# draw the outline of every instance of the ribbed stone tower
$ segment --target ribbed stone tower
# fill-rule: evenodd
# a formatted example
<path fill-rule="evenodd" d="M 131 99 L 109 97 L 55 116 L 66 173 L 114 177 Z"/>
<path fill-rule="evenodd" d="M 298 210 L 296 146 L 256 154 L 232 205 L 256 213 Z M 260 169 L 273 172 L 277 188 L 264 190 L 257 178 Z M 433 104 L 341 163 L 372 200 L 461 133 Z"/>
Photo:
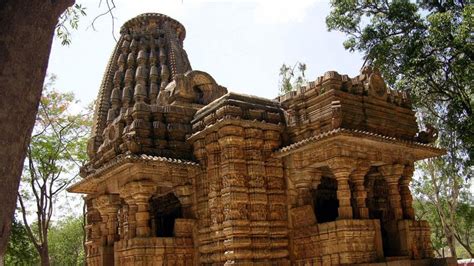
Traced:
<path fill-rule="evenodd" d="M 189 158 L 191 151 L 184 138 L 191 130 L 189 123 L 195 111 L 212 100 L 224 94 L 226 89 L 218 86 L 209 74 L 192 70 L 186 53 L 182 46 L 185 35 L 185 29 L 181 24 L 173 19 L 161 14 L 143 14 L 126 22 L 121 29 L 121 35 L 107 67 L 99 94 L 96 108 L 93 135 L 89 143 L 88 152 L 92 162 L 91 167 L 97 167 L 118 155 L 125 153 L 159 155 L 175 158 Z"/>
<path fill-rule="evenodd" d="M 98 96 L 93 131 L 88 146 L 89 161 L 81 170 L 82 180 L 68 188 L 70 192 L 87 194 L 86 252 L 88 265 L 351 265 L 429 265 L 433 263 L 428 222 L 415 219 L 409 187 L 415 161 L 440 155 L 444 151 L 428 144 L 436 138 L 436 131 L 429 126 L 427 132 L 419 132 L 409 96 L 389 89 L 376 69 L 367 67 L 354 78 L 331 71 L 295 91 L 271 100 L 228 92 L 205 72 L 192 70 L 183 45 L 186 30 L 179 22 L 160 14 L 143 14 L 125 23 L 121 30 L 121 36 L 108 64 Z"/>

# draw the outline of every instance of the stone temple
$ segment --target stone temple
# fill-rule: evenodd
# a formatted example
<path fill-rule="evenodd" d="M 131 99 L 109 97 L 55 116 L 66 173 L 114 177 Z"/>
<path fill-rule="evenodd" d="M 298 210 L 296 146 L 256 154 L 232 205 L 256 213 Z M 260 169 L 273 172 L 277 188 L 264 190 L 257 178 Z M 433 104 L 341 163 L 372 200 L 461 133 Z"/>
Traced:
<path fill-rule="evenodd" d="M 97 101 L 92 135 L 88 144 L 89 161 L 81 170 L 82 180 L 68 188 L 70 192 L 86 194 L 87 215 L 86 236 L 87 265 L 354 265 L 427 265 L 446 262 L 433 259 L 428 222 L 415 220 L 410 187 L 415 161 L 440 155 L 443 151 L 429 144 L 437 135 L 433 128 L 420 132 L 407 95 L 388 89 L 377 70 L 366 66 L 359 75 L 352 78 L 330 70 L 302 88 L 272 100 L 230 92 L 205 72 L 193 70 L 183 47 L 185 28 L 177 21 L 164 15 L 150 13 L 135 17 L 122 26 L 121 35 L 105 72 Z"/>

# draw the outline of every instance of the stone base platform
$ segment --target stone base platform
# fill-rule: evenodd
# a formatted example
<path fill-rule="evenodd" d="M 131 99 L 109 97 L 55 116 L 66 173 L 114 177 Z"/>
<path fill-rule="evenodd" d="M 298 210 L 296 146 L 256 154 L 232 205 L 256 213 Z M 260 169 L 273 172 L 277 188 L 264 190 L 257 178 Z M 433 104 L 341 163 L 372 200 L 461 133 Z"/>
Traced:
<path fill-rule="evenodd" d="M 186 265 L 194 265 L 194 248 L 192 238 L 164 238 L 152 237 L 150 238 L 135 238 L 128 240 L 123 240 L 116 242 L 114 247 L 115 261 L 115 265 Z"/>
<path fill-rule="evenodd" d="M 456 259 L 451 258 L 434 258 L 414 260 L 410 260 L 409 258 L 404 258 L 398 257 L 394 258 L 388 257 L 385 262 L 368 263 L 358 264 L 354 264 L 360 266 L 453 266 L 457 265 Z"/>

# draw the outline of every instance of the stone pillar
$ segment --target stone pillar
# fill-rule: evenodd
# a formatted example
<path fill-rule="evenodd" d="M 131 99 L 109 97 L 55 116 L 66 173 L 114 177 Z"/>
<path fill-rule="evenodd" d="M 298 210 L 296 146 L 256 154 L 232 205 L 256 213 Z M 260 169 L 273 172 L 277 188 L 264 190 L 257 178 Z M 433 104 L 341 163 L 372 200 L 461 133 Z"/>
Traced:
<path fill-rule="evenodd" d="M 403 209 L 403 215 L 404 219 L 407 219 L 414 220 L 415 218 L 414 210 L 412 204 L 413 200 L 409 186 L 410 182 L 411 182 L 414 170 L 414 166 L 412 165 L 406 165 L 403 172 L 402 176 L 400 180 L 400 189 L 401 201 Z"/>
<path fill-rule="evenodd" d="M 120 206 L 120 197 L 116 194 L 105 194 L 94 198 L 93 203 L 94 207 L 99 211 L 102 221 L 100 225 L 101 236 L 100 245 L 97 250 L 98 255 L 95 263 L 91 262 L 92 265 L 114 265 L 114 252 L 113 250 L 115 241 L 118 240 L 117 227 L 117 213 Z"/>
<path fill-rule="evenodd" d="M 231 126 L 224 126 L 220 128 L 218 132 L 219 138 L 218 140 L 221 151 L 221 163 L 220 172 L 223 184 L 221 192 L 222 202 L 224 209 L 224 215 L 223 230 L 225 237 L 224 241 L 226 264 L 247 264 L 251 262 L 252 254 L 250 233 L 249 208 L 249 200 L 247 184 L 247 166 L 244 157 L 244 130 L 242 126 L 233 125 Z"/>
<path fill-rule="evenodd" d="M 99 211 L 95 208 L 93 203 L 93 199 L 88 196 L 85 200 L 87 209 L 86 216 L 86 242 L 88 242 L 97 244 L 101 241 L 99 241 L 100 237 L 100 224 L 102 220 Z"/>
<path fill-rule="evenodd" d="M 321 173 L 318 171 L 316 172 L 311 169 L 307 169 L 300 172 L 295 176 L 294 180 L 295 187 L 298 193 L 297 202 L 298 207 L 306 205 L 312 205 L 312 199 L 311 190 L 315 184 L 320 182 L 321 177 Z"/>
<path fill-rule="evenodd" d="M 121 212 L 121 217 L 119 222 L 120 226 L 120 240 L 128 238 L 128 225 L 129 207 L 126 203 L 122 205 Z"/>
<path fill-rule="evenodd" d="M 369 211 L 366 205 L 367 193 L 364 183 L 365 176 L 370 168 L 370 164 L 364 164 L 358 166 L 356 170 L 351 174 L 351 180 L 354 185 L 353 197 L 355 198 L 356 208 L 354 211 L 355 217 L 359 219 L 369 219 Z"/>
<path fill-rule="evenodd" d="M 120 188 L 120 195 L 124 200 L 126 204 L 126 222 L 124 222 L 124 233 L 125 231 L 124 238 L 127 239 L 131 239 L 135 237 L 136 235 L 136 222 L 135 215 L 137 208 L 133 199 L 131 196 L 131 192 L 129 188 L 125 185 L 124 187 Z"/>
<path fill-rule="evenodd" d="M 137 206 L 130 197 L 127 203 L 128 207 L 128 239 L 135 238 L 136 236 L 136 217 L 135 215 L 137 211 Z"/>
<path fill-rule="evenodd" d="M 135 237 L 149 237 L 151 234 L 151 229 L 149 225 L 150 216 L 149 209 L 149 201 L 151 197 L 156 191 L 156 184 L 149 180 L 140 180 L 136 181 L 132 181 L 126 184 L 123 189 L 124 194 L 127 204 L 129 204 L 129 219 L 131 214 L 135 214 Z M 130 231 L 133 228 L 129 228 Z"/>
<path fill-rule="evenodd" d="M 263 157 L 265 161 L 265 173 L 267 181 L 268 212 L 267 219 L 270 223 L 270 238 L 271 248 L 269 252 L 273 265 L 289 265 L 288 230 L 287 198 L 285 181 L 283 173 L 283 165 L 281 159 L 270 157 L 271 153 L 281 145 L 281 133 L 276 130 L 264 130 Z"/>
<path fill-rule="evenodd" d="M 356 161 L 350 158 L 342 158 L 334 158 L 328 161 L 328 165 L 335 177 L 337 181 L 337 197 L 339 202 L 338 215 L 338 219 L 353 219 L 353 212 L 351 204 L 351 192 L 349 184 L 349 178 L 351 174 L 356 167 Z"/>
<path fill-rule="evenodd" d="M 86 247 L 87 265 L 98 265 L 99 255 L 99 249 L 102 245 L 101 238 L 101 229 L 102 219 L 100 214 L 98 210 L 94 206 L 93 199 L 90 195 L 85 198 L 87 208 L 86 219 L 86 224 L 85 228 L 86 234 L 86 241 L 85 245 Z"/>
<path fill-rule="evenodd" d="M 265 170 L 262 147 L 264 142 L 263 137 L 263 131 L 258 128 L 245 128 L 244 151 L 244 157 L 246 161 L 248 178 L 248 189 L 249 203 L 248 207 L 249 211 L 248 215 L 250 222 L 252 245 L 252 249 L 253 253 L 252 258 L 254 262 L 265 259 L 270 259 L 271 254 L 267 251 L 270 249 L 271 242 L 269 238 L 269 223 L 267 219 L 268 213 L 268 200 L 266 187 Z"/>
<path fill-rule="evenodd" d="M 132 192 L 132 196 L 137 206 L 137 210 L 135 214 L 136 222 L 136 235 L 139 237 L 149 237 L 151 234 L 151 230 L 149 224 L 150 217 L 149 208 L 149 201 L 151 197 L 156 190 L 156 186 L 153 182 L 149 181 L 136 181 L 136 187 Z"/>
<path fill-rule="evenodd" d="M 399 220 L 403 218 L 403 214 L 401 202 L 401 198 L 399 190 L 399 181 L 402 175 L 405 166 L 398 164 L 394 164 L 392 165 L 386 165 L 378 167 L 379 172 L 383 175 L 388 185 L 388 197 L 390 205 L 391 210 L 393 214 L 393 220 Z"/>
<path fill-rule="evenodd" d="M 205 243 L 216 243 L 214 244 L 209 244 L 209 247 L 201 254 L 200 259 L 202 264 L 211 263 L 223 264 L 226 260 L 224 255 L 225 249 L 224 243 L 225 237 L 223 232 L 224 210 L 221 194 L 223 183 L 224 182 L 221 176 L 221 163 L 223 156 L 221 156 L 221 149 L 218 141 L 219 137 L 216 131 L 205 135 L 205 147 L 207 163 L 206 176 L 206 185 L 208 189 L 207 198 L 207 212 L 209 219 L 203 225 L 201 232 L 203 232 L 203 238 L 201 241 Z M 205 224 L 209 224 L 207 229 Z"/>
<path fill-rule="evenodd" d="M 192 189 L 193 191 L 192 185 L 182 185 L 174 187 L 174 190 L 181 204 L 183 218 L 195 218 L 192 207 Z"/>
<path fill-rule="evenodd" d="M 115 194 L 105 194 L 107 195 L 102 195 L 94 199 L 94 207 L 100 212 L 102 219 L 102 230 L 103 243 L 109 246 L 113 246 L 115 241 L 118 240 L 117 228 L 118 222 L 117 216 L 120 205 L 120 197 Z"/>
<path fill-rule="evenodd" d="M 208 160 L 209 154 L 208 156 L 206 145 L 206 138 L 202 137 L 195 140 L 193 144 L 193 149 L 195 157 L 199 162 L 203 170 L 204 171 L 198 173 L 195 178 L 195 187 L 196 199 L 195 214 L 197 217 L 197 225 L 198 233 L 194 240 L 196 246 L 204 247 L 207 243 L 207 248 L 200 248 L 195 254 L 195 258 L 198 263 L 205 264 L 209 264 L 213 262 L 211 255 L 214 254 L 210 249 L 208 243 L 214 243 L 217 241 L 211 241 L 211 236 L 210 232 L 211 220 L 209 208 L 209 189 L 208 169 L 210 166 Z"/>
<path fill-rule="evenodd" d="M 296 188 L 294 177 L 298 175 L 299 175 L 299 173 L 296 169 L 291 166 L 287 166 L 284 170 L 284 180 L 286 184 L 286 192 L 288 200 L 287 204 L 289 209 L 293 208 L 298 206 L 298 202 L 299 194 L 297 189 Z M 276 177 L 275 180 L 277 180 Z"/>

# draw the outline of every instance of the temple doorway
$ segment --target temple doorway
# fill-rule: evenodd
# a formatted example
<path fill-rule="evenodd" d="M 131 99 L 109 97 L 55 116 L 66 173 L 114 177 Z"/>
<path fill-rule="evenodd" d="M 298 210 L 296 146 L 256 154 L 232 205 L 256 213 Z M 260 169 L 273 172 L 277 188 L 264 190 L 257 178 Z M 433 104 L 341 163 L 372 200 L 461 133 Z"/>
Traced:
<path fill-rule="evenodd" d="M 337 181 L 333 178 L 322 175 L 321 182 L 316 189 L 312 190 L 313 206 L 316 218 L 319 223 L 323 223 L 337 220 L 338 212 L 339 202 L 337 198 Z"/>
<path fill-rule="evenodd" d="M 182 208 L 181 204 L 179 200 L 172 192 L 163 196 L 157 197 L 153 197 L 151 200 L 152 215 L 151 219 L 151 227 L 153 231 L 155 236 L 160 237 L 174 237 L 174 226 L 176 218 L 182 218 Z"/>
<path fill-rule="evenodd" d="M 388 193 L 388 184 L 381 174 L 380 174 L 374 166 L 365 177 L 365 184 L 367 191 L 367 206 L 369 210 L 369 219 L 378 219 L 380 222 L 381 233 L 383 245 L 383 249 L 385 256 L 399 256 L 398 248 L 396 239 L 398 234 L 396 221 L 394 221 L 389 202 Z"/>

